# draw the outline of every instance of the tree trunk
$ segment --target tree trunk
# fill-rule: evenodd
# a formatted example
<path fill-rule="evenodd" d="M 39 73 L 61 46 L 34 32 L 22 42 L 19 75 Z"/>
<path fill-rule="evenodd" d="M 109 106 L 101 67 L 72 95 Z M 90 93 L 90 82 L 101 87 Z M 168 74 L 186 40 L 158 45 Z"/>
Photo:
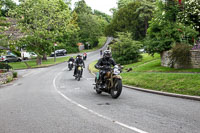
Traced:
<path fill-rule="evenodd" d="M 146 37 L 148 26 L 148 19 L 145 19 L 145 35 Z"/>
<path fill-rule="evenodd" d="M 39 56 L 38 56 L 36 61 L 37 65 L 41 65 L 42 63 L 42 58 Z"/>
<path fill-rule="evenodd" d="M 41 59 L 47 61 L 47 57 L 46 52 L 44 55 L 43 53 L 43 58 Z"/>

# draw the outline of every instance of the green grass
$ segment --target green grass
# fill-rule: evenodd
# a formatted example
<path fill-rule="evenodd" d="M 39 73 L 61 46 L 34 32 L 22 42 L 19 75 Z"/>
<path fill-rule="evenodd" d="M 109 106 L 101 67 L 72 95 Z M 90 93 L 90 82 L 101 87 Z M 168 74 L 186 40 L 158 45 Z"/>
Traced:
<path fill-rule="evenodd" d="M 99 42 L 98 46 L 91 49 L 88 49 L 80 51 L 81 53 L 94 51 L 100 49 L 102 46 L 103 48 L 103 46 L 105 43 L 107 38 L 105 37 L 100 37 L 99 40 Z"/>
<path fill-rule="evenodd" d="M 200 96 L 200 87 L 199 89 L 200 83 L 200 75 L 198 74 L 175 73 L 151 73 L 137 72 L 135 73 L 122 73 L 121 75 L 123 79 L 123 83 L 129 85 L 135 86 L 143 88 L 155 90 L 167 92 L 182 94 L 191 95 L 195 95 Z"/>
<path fill-rule="evenodd" d="M 94 65 L 98 62 L 96 61 L 92 62 L 89 66 L 89 70 L 94 73 L 98 72 L 99 70 L 94 67 Z"/>
<path fill-rule="evenodd" d="M 156 59 L 158 60 L 155 60 L 151 62 L 144 64 L 138 67 L 133 68 L 133 71 L 136 72 L 200 72 L 200 69 L 176 69 L 172 68 L 164 67 L 159 64 L 161 64 L 161 60 L 160 59 Z"/>
<path fill-rule="evenodd" d="M 135 63 L 126 65 L 124 66 L 125 68 L 136 67 L 144 64 L 145 63 L 151 62 L 151 61 L 155 60 L 160 59 L 160 55 L 158 54 L 153 55 L 155 56 L 151 56 L 145 53 L 143 54 L 142 55 L 142 59 L 139 61 Z"/>
<path fill-rule="evenodd" d="M 46 61 L 42 61 L 42 65 L 38 65 L 36 64 L 36 60 L 27 61 L 27 63 L 30 67 L 31 65 L 31 68 L 43 67 L 52 65 L 66 61 L 68 61 L 69 57 L 62 57 L 60 58 L 56 58 L 56 62 L 54 62 L 54 58 L 50 59 L 49 59 Z M 14 63 L 9 63 L 9 66 L 10 64 L 13 68 L 14 69 L 27 69 L 27 67 L 25 63 L 23 62 L 12 62 Z"/>

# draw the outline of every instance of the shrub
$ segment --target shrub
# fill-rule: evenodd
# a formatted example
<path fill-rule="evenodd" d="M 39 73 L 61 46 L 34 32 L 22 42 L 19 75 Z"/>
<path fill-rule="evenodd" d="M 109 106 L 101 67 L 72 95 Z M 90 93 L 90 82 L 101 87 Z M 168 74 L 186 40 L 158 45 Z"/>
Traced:
<path fill-rule="evenodd" d="M 129 64 L 135 62 L 136 62 L 141 58 L 143 57 L 140 54 L 139 48 L 140 49 L 142 45 L 139 41 L 132 40 L 131 38 L 131 34 L 129 33 L 118 33 L 118 38 L 116 42 L 111 46 L 112 48 L 112 55 L 116 62 L 122 64 Z"/>
<path fill-rule="evenodd" d="M 176 45 L 172 47 L 171 51 L 172 51 L 171 55 L 172 63 L 175 64 L 173 63 L 178 63 L 180 65 L 184 65 L 182 66 L 186 67 L 191 65 L 191 59 L 190 61 L 191 57 L 191 51 L 190 53 L 191 48 L 193 47 L 186 44 L 181 44 L 180 43 L 176 44 Z"/>
<path fill-rule="evenodd" d="M 7 69 L 8 72 L 10 68 L 11 70 L 12 68 L 13 67 L 5 63 L 1 62 L 0 63 L 0 69 Z"/>
<path fill-rule="evenodd" d="M 17 72 L 13 72 L 13 78 L 17 78 L 18 77 L 18 73 Z"/>

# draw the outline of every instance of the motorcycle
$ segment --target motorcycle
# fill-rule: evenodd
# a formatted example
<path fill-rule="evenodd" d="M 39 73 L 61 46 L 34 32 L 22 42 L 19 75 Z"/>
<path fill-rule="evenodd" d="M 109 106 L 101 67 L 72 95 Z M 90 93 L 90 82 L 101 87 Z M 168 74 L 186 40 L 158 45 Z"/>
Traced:
<path fill-rule="evenodd" d="M 88 55 L 83 55 L 83 60 L 86 60 L 87 56 Z"/>
<path fill-rule="evenodd" d="M 84 64 L 80 64 L 77 69 L 75 77 L 75 80 L 80 81 L 81 76 L 82 78 L 83 65 Z"/>
<path fill-rule="evenodd" d="M 71 61 L 69 61 L 68 64 L 69 71 L 72 70 L 73 66 L 73 62 Z"/>
<path fill-rule="evenodd" d="M 105 88 L 102 88 L 101 86 L 101 82 L 102 82 L 99 77 L 99 71 L 96 75 L 95 80 L 95 84 L 93 85 L 95 85 L 94 89 L 95 89 L 97 94 L 101 94 L 103 92 L 109 93 L 112 97 L 113 98 L 115 99 L 119 97 L 122 91 L 122 77 L 120 75 L 122 67 L 121 69 L 118 65 L 114 66 L 114 68 L 109 70 L 106 74 L 104 78 L 105 80 Z"/>

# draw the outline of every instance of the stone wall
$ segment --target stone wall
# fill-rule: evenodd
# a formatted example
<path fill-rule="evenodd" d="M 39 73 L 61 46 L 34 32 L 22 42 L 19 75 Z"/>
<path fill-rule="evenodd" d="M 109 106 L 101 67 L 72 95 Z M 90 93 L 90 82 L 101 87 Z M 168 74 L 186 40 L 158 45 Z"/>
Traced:
<path fill-rule="evenodd" d="M 0 85 L 5 83 L 9 80 L 8 79 L 13 77 L 13 73 L 11 72 L 7 72 L 5 73 L 0 73 Z"/>
<path fill-rule="evenodd" d="M 172 65 L 172 60 L 170 58 L 171 52 L 169 51 L 164 51 L 161 55 L 161 66 L 169 67 L 178 68 L 200 68 L 200 50 L 191 50 L 191 60 L 190 64 L 192 65 L 184 66 L 180 64 L 176 63 L 173 63 Z"/>
<path fill-rule="evenodd" d="M 192 68 L 200 68 L 200 50 L 191 50 L 191 62 Z"/>

